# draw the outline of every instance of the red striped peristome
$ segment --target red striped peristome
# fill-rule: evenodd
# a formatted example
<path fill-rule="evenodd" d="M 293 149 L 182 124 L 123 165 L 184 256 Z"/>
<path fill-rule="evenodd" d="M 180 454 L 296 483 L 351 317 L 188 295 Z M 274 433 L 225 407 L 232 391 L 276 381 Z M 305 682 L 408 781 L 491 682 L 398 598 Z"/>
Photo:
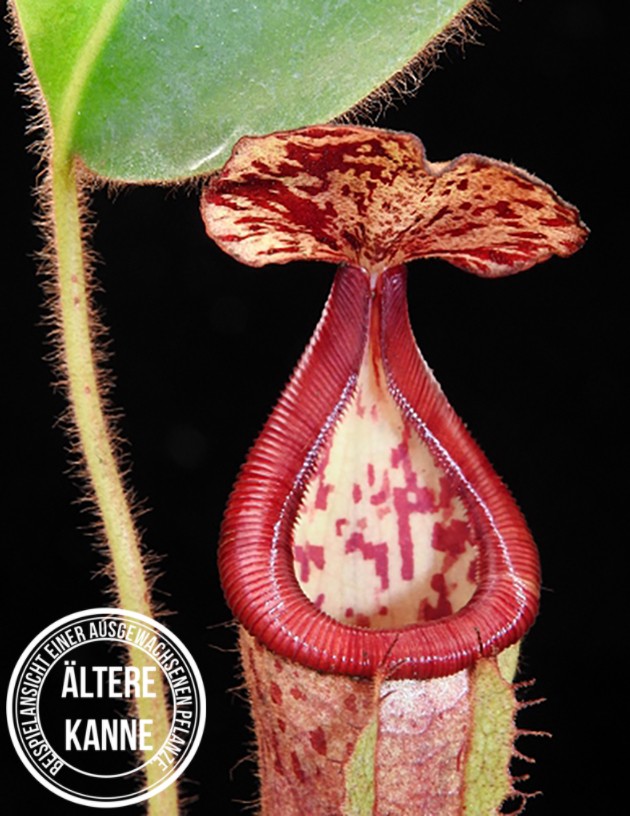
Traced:
<path fill-rule="evenodd" d="M 413 337 L 406 306 L 406 268 L 400 265 L 373 276 L 360 267 L 340 266 L 322 318 L 290 381 L 243 466 L 227 508 L 222 529 L 219 560 L 222 583 L 228 603 L 241 624 L 271 651 L 319 671 L 364 677 L 411 678 L 425 679 L 452 674 L 517 642 L 531 625 L 537 613 L 540 579 L 538 555 L 525 521 L 512 498 L 449 404 L 422 357 Z M 396 628 L 375 629 L 345 624 L 320 610 L 304 593 L 297 580 L 293 555 L 293 532 L 300 507 L 317 462 L 354 394 L 363 357 L 370 335 L 374 354 L 379 355 L 389 391 L 404 418 L 424 441 L 464 505 L 478 545 L 477 587 L 471 599 L 453 614 Z"/>

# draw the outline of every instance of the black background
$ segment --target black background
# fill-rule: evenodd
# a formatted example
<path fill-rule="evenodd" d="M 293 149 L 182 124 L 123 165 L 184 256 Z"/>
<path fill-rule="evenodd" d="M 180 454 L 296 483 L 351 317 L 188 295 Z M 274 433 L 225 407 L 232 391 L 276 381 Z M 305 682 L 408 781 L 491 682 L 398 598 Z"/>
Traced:
<path fill-rule="evenodd" d="M 541 614 L 523 649 L 523 678 L 537 678 L 533 694 L 548 701 L 522 713 L 521 727 L 552 731 L 553 739 L 525 737 L 518 746 L 538 759 L 526 788 L 545 792 L 528 804 L 528 815 L 617 812 L 623 783 L 614 774 L 614 737 L 627 706 L 627 686 L 618 657 L 628 648 L 620 618 L 626 586 L 621 560 L 626 521 L 620 486 L 623 434 L 620 410 L 621 273 L 627 204 L 616 198 L 623 159 L 616 116 L 624 86 L 614 32 L 617 22 L 597 0 L 496 0 L 494 26 L 481 29 L 478 45 L 449 49 L 417 94 L 389 109 L 378 124 L 419 134 L 432 161 L 473 151 L 516 163 L 553 185 L 564 198 L 578 205 L 593 234 L 585 248 L 570 260 L 553 260 L 513 278 L 486 282 L 437 262 L 413 263 L 410 275 L 410 310 L 419 344 L 448 396 L 520 503 L 541 550 L 544 584 Z M 156 599 L 174 614 L 165 620 L 195 655 L 207 684 L 208 718 L 203 745 L 187 772 L 183 794 L 194 798 L 189 813 L 239 814 L 255 794 L 252 763 L 245 761 L 250 737 L 244 705 L 232 688 L 240 683 L 228 610 L 223 603 L 214 561 L 222 509 L 240 462 L 292 369 L 317 320 L 332 278 L 333 268 L 312 264 L 252 270 L 223 257 L 204 235 L 195 192 L 127 188 L 114 199 L 101 191 L 94 196 L 100 304 L 111 330 L 111 366 L 115 374 L 114 404 L 123 409 L 122 430 L 133 465 L 131 481 L 147 512 L 141 518 L 147 546 L 161 557 Z M 101 558 L 89 541 L 90 514 L 77 502 L 77 482 L 68 471 L 65 439 L 58 422 L 64 399 L 50 387 L 47 330 L 42 324 L 42 292 L 33 255 L 39 245 L 30 193 L 36 178 L 34 157 L 26 151 L 25 114 L 14 88 L 20 61 L 5 41 L 2 51 L 4 134 L 2 353 L 3 460 L 2 527 L 4 606 L 4 686 L 21 651 L 41 628 L 67 613 L 108 603 Z M 48 793 L 24 769 L 5 736 L 3 798 L 35 812 L 86 812 Z"/>

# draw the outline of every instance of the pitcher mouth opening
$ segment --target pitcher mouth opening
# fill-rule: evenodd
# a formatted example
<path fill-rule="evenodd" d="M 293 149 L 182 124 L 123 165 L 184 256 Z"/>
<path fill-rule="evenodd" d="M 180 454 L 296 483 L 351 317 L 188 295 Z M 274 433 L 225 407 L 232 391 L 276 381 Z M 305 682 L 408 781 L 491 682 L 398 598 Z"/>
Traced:
<path fill-rule="evenodd" d="M 438 452 L 403 413 L 389 391 L 381 353 L 379 293 L 378 280 L 371 279 L 374 291 L 368 336 L 354 391 L 318 453 L 317 460 L 305 490 L 292 533 L 292 549 L 297 582 L 311 602 L 338 622 L 368 629 L 394 629 L 448 617 L 467 605 L 480 584 L 480 533 L 473 521 L 474 501 L 454 472 L 437 463 Z"/>
<path fill-rule="evenodd" d="M 516 505 L 445 399 L 415 345 L 406 310 L 406 269 L 400 266 L 381 273 L 373 290 L 364 269 L 345 265 L 339 269 L 326 309 L 312 340 L 243 469 L 226 514 L 220 558 L 223 583 L 227 598 L 242 624 L 271 650 L 319 670 L 362 676 L 429 677 L 450 674 L 515 643 L 535 618 L 538 595 L 538 560 L 534 544 Z"/>

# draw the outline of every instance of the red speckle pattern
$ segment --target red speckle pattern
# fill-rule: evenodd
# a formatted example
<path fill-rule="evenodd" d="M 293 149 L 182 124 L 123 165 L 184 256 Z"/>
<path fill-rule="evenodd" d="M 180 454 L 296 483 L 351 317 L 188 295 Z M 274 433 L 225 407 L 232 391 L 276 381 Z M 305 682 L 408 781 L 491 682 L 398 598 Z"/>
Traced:
<path fill-rule="evenodd" d="M 303 785 L 306 781 L 307 777 L 303 770 L 299 759 L 297 754 L 294 750 L 290 755 L 293 772 L 298 782 Z"/>
<path fill-rule="evenodd" d="M 337 426 L 328 438 L 302 502 L 292 541 L 298 581 L 308 598 L 324 598 L 318 607 L 343 623 L 381 629 L 426 621 L 449 615 L 465 606 L 477 588 L 476 574 L 469 569 L 477 554 L 475 532 L 454 484 L 448 478 L 421 437 L 404 418 L 388 390 L 380 358 L 379 309 L 372 308 L 373 327 L 359 373 L 356 391 Z M 306 564 L 306 553 L 317 552 L 317 558 Z M 327 499 L 325 506 L 319 500 L 325 486 Z"/>
<path fill-rule="evenodd" d="M 304 700 L 305 696 L 303 692 L 296 686 L 295 686 L 291 688 L 290 693 L 292 697 L 296 700 Z"/>
<path fill-rule="evenodd" d="M 324 548 L 321 546 L 307 544 L 304 546 L 296 545 L 294 548 L 294 557 L 299 567 L 299 575 L 301 583 L 308 583 L 311 572 L 311 564 L 319 570 L 323 570 L 325 566 L 325 559 Z M 316 504 L 317 509 L 323 509 L 317 503 Z"/>
<path fill-rule="evenodd" d="M 322 756 L 326 756 L 327 752 L 327 746 L 325 733 L 323 728 L 320 726 L 309 732 L 309 739 L 312 746 L 315 751 Z"/>
<path fill-rule="evenodd" d="M 378 272 L 416 258 L 440 257 L 465 270 L 491 278 L 523 270 L 555 254 L 563 256 L 571 254 L 583 243 L 586 233 L 575 209 L 558 197 L 550 187 L 517 167 L 474 154 L 466 154 L 446 163 L 427 162 L 421 141 L 409 134 L 358 127 L 333 126 L 312 128 L 240 140 L 223 172 L 203 191 L 202 212 L 209 235 L 229 253 L 245 263 L 256 266 L 308 258 L 356 265 Z"/>
<path fill-rule="evenodd" d="M 275 704 L 280 705 L 282 704 L 282 693 L 280 687 L 275 683 L 270 683 L 270 694 L 272 699 Z"/>
<path fill-rule="evenodd" d="M 474 721 L 473 706 L 479 686 L 474 671 L 463 671 L 427 682 L 391 682 L 380 677 L 372 681 L 311 671 L 296 661 L 285 660 L 283 672 L 277 670 L 273 653 L 252 648 L 252 637 L 241 630 L 243 667 L 251 698 L 261 782 L 259 807 L 262 813 L 296 816 L 331 816 L 348 812 L 347 790 L 356 790 L 357 759 L 364 755 L 369 761 L 369 775 L 376 795 L 372 812 L 384 815 L 431 814 L 438 816 L 460 816 L 466 791 L 465 760 Z M 507 725 L 505 762 L 517 730 Z M 365 753 L 367 736 L 369 740 L 376 725 L 374 756 Z M 283 692 L 282 705 L 275 702 L 269 689 L 278 684 Z M 506 721 L 516 710 L 516 702 L 504 699 Z M 304 691 L 304 700 L 296 701 L 288 691 L 295 686 Z M 494 661 L 486 661 L 492 676 L 499 677 Z M 507 774 L 500 764 L 492 767 L 495 774 Z"/>

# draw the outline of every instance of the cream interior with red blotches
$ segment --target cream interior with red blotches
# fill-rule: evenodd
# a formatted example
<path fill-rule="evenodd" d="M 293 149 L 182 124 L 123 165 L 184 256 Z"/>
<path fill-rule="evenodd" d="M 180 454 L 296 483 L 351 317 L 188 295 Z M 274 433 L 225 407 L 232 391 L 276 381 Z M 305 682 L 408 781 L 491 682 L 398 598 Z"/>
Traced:
<path fill-rule="evenodd" d="M 341 622 L 370 628 L 390 628 L 445 617 L 464 607 L 476 590 L 477 548 L 464 505 L 443 470 L 436 463 L 429 448 L 402 415 L 387 388 L 379 356 L 373 354 L 371 346 L 366 351 L 354 397 L 320 455 L 318 465 L 308 487 L 294 531 L 294 564 L 299 585 L 316 606 Z"/>

